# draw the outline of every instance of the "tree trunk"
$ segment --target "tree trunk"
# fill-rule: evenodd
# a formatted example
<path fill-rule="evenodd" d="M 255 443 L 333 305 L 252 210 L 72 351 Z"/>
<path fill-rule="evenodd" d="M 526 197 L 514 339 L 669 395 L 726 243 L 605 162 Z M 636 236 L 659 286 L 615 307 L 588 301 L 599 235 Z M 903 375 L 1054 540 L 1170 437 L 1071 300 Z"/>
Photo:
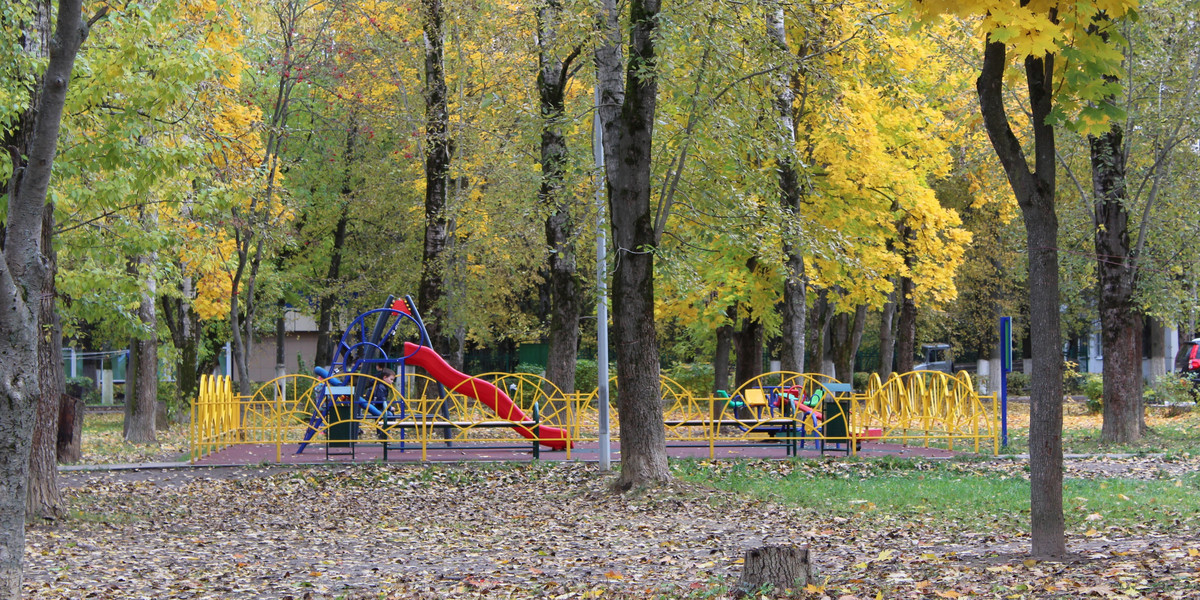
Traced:
<path fill-rule="evenodd" d="M 1146 322 L 1149 329 L 1150 342 L 1149 355 L 1149 382 L 1157 383 L 1159 379 L 1167 373 L 1166 338 L 1166 329 L 1160 319 L 1152 316 L 1145 316 Z"/>
<path fill-rule="evenodd" d="M 735 587 L 735 596 L 739 597 L 755 593 L 769 585 L 769 592 L 781 593 L 789 590 L 796 591 L 803 590 L 813 577 L 809 547 L 806 545 L 799 547 L 791 545 L 765 546 L 747 550 L 744 557 L 742 573 Z"/>
<path fill-rule="evenodd" d="M 915 285 L 911 278 L 905 276 L 900 278 L 899 320 L 896 341 L 896 364 L 898 373 L 907 373 L 913 371 L 916 352 L 916 326 L 917 312 L 914 299 Z"/>
<path fill-rule="evenodd" d="M 718 392 L 732 392 L 729 385 L 730 363 L 730 353 L 733 345 L 734 329 L 732 322 L 736 315 L 736 304 L 729 307 L 726 312 L 729 321 L 718 327 L 716 331 L 716 340 L 713 360 L 714 380 L 712 397 L 718 398 Z M 719 419 L 724 411 L 727 404 L 725 400 L 715 400 L 711 408 L 712 418 Z"/>
<path fill-rule="evenodd" d="M 1012 130 L 1004 107 L 1003 82 L 1006 63 L 1006 48 L 1004 42 L 987 42 L 977 89 L 983 119 L 990 139 L 1021 208 L 1027 236 L 1028 258 L 1028 287 L 1033 368 L 1031 387 L 1030 429 L 1030 456 L 1032 553 L 1037 556 L 1061 556 L 1065 554 L 1065 525 L 1062 507 L 1062 361 L 1059 310 L 1060 303 L 1057 243 L 1058 224 L 1055 209 L 1055 152 L 1053 127 L 1046 122 L 1052 110 L 1052 79 L 1054 54 L 1025 58 L 1026 80 L 1032 112 L 1030 119 L 1035 162 L 1031 172 L 1020 142 Z"/>
<path fill-rule="evenodd" d="M 747 316 L 742 319 L 740 328 L 734 333 L 733 344 L 736 356 L 735 363 L 735 387 L 740 387 L 759 376 L 763 373 L 762 367 L 763 345 L 765 329 L 763 324 L 757 317 Z"/>
<path fill-rule="evenodd" d="M 425 46 L 424 58 L 426 118 L 425 173 L 425 228 L 421 277 L 418 294 L 418 303 L 434 350 L 444 357 L 450 353 L 449 338 L 442 332 L 446 325 L 445 288 L 445 255 L 449 242 L 447 212 L 448 179 L 452 153 L 452 143 L 449 136 L 449 112 L 444 67 L 444 9 L 442 0 L 421 0 L 423 34 Z"/>
<path fill-rule="evenodd" d="M 252 391 L 251 379 L 248 367 L 248 357 L 252 340 L 245 335 L 245 330 L 252 329 L 252 317 L 250 313 L 252 292 L 248 276 L 246 287 L 248 291 L 244 294 L 240 293 L 244 274 L 250 262 L 249 249 L 239 242 L 238 255 L 238 262 L 233 279 L 230 307 L 230 324 L 232 359 L 238 384 L 238 395 L 249 396 Z M 256 243 L 257 253 L 261 253 L 262 244 L 260 240 Z M 246 314 L 242 315 L 242 298 L 246 305 Z"/>
<path fill-rule="evenodd" d="M 833 309 L 828 297 L 829 291 L 822 289 L 818 294 L 817 301 L 814 307 L 815 326 L 812 330 L 813 337 L 812 352 L 815 368 L 810 368 L 811 371 L 834 376 L 831 355 L 830 327 Z"/>
<path fill-rule="evenodd" d="M 335 302 L 338 295 L 335 290 L 340 281 L 340 266 L 347 237 L 347 228 L 349 221 L 349 202 L 344 199 L 339 217 L 335 227 L 330 263 L 326 272 L 325 285 L 326 289 L 319 300 L 318 337 L 314 366 L 331 366 L 334 354 L 333 347 L 339 340 L 334 340 L 333 317 Z"/>
<path fill-rule="evenodd" d="M 622 491 L 671 479 L 667 464 L 660 383 L 660 365 L 654 315 L 654 280 L 655 228 L 650 206 L 650 169 L 657 85 L 655 41 L 659 0 L 630 0 L 629 55 L 636 58 L 623 65 L 620 48 L 622 37 L 616 0 L 602 0 L 601 17 L 604 39 L 596 50 L 600 94 L 599 111 L 602 127 L 613 246 L 617 255 L 612 287 L 614 335 L 620 384 L 617 391 L 617 404 L 621 425 L 622 470 L 613 488 Z"/>
<path fill-rule="evenodd" d="M 191 276 L 183 275 L 180 287 L 180 298 L 161 297 L 160 313 L 170 332 L 172 341 L 179 354 L 175 369 L 176 377 L 176 407 L 185 412 L 199 393 L 199 354 L 203 328 L 191 305 L 194 295 Z M 176 265 L 183 271 L 182 265 Z"/>
<path fill-rule="evenodd" d="M 70 464 L 77 463 L 82 459 L 81 448 L 82 428 L 86 406 L 83 400 L 63 393 L 59 408 L 59 413 L 57 439 L 57 461 L 61 464 Z"/>
<path fill-rule="evenodd" d="M 145 338 L 138 337 L 131 340 L 130 367 L 133 367 L 135 375 L 132 381 L 127 381 L 125 390 L 126 400 L 125 441 L 137 444 L 157 443 L 155 432 L 157 404 L 158 359 L 156 303 L 157 299 L 156 284 L 152 271 L 155 255 L 149 254 L 137 260 L 141 268 L 137 270 L 144 279 L 138 313 L 141 325 L 147 332 Z"/>
<path fill-rule="evenodd" d="M 736 303 L 727 312 L 728 321 L 717 328 L 715 350 L 713 359 L 714 381 L 713 391 L 714 395 L 719 391 L 730 391 L 729 383 L 730 363 L 730 352 L 732 348 L 734 331 L 732 320 L 736 314 Z"/>
<path fill-rule="evenodd" d="M 335 343 L 340 340 L 333 340 L 332 322 L 335 302 L 340 293 L 340 267 L 347 238 L 347 229 L 349 222 L 349 212 L 353 194 L 351 166 L 357 141 L 358 129 L 357 119 L 353 118 L 347 132 L 345 161 L 338 218 L 334 230 L 334 234 L 329 263 L 319 303 L 318 326 L 318 340 L 313 366 L 330 366 L 333 360 Z"/>
<path fill-rule="evenodd" d="M 566 139 L 563 130 L 565 89 L 569 81 L 571 64 L 581 49 L 577 47 L 564 59 L 557 58 L 554 51 L 562 6 L 558 0 L 547 0 L 539 5 L 537 15 L 539 58 L 540 65 L 537 84 L 542 118 L 541 153 L 542 178 L 538 197 L 540 206 L 548 213 L 545 223 L 546 244 L 549 250 L 548 263 L 548 286 L 551 300 L 548 334 L 549 347 L 546 378 L 564 392 L 571 393 L 575 388 L 576 359 L 582 299 L 578 283 L 574 242 L 578 235 L 570 209 L 575 203 L 564 187 L 564 168 L 568 155 Z"/>
<path fill-rule="evenodd" d="M 1142 335 L 1142 325 L 1134 299 L 1136 269 L 1129 248 L 1127 194 L 1125 183 L 1126 161 L 1122 130 L 1115 123 L 1103 136 L 1089 136 L 1093 182 L 1095 238 L 1103 362 L 1103 418 L 1101 441 L 1108 443 L 1130 443 L 1140 439 L 1144 421 L 1140 343 Z"/>
<path fill-rule="evenodd" d="M 62 328 L 56 309 L 55 275 L 57 268 L 57 259 L 52 242 L 54 226 L 54 202 L 47 202 L 44 210 L 41 235 L 47 270 L 39 298 L 39 321 L 42 325 L 42 331 L 38 338 L 38 363 L 39 397 L 30 458 L 29 485 L 26 509 L 26 520 L 58 518 L 62 511 L 62 496 L 57 479 L 58 422 L 65 385 L 62 363 Z"/>
<path fill-rule="evenodd" d="M 895 355 L 895 334 L 893 328 L 894 318 L 897 306 L 895 301 L 896 293 L 894 289 L 888 300 L 884 305 L 882 310 L 879 335 L 880 345 L 879 353 L 880 365 L 878 372 L 881 381 L 886 381 L 891 374 Z M 899 283 L 893 277 L 894 286 Z"/>
<path fill-rule="evenodd" d="M 36 114 L 24 162 L 20 152 L 11 152 L 13 175 L 6 186 L 9 192 L 3 256 L 0 266 L 0 330 L 6 333 L 0 337 L 0 441 L 0 598 L 17 599 L 22 596 L 26 506 L 31 447 L 39 395 L 38 344 L 40 329 L 38 298 L 42 291 L 47 270 L 41 250 L 42 223 L 67 89 L 77 53 L 87 34 L 87 26 L 82 21 L 82 5 L 78 0 L 60 0 L 54 35 L 50 44 L 50 59 L 38 90 L 39 95 L 32 113 Z M 39 6 L 49 9 L 48 3 L 38 2 Z"/>
<path fill-rule="evenodd" d="M 860 305 L 855 310 L 853 316 L 849 313 L 840 313 L 834 316 L 830 325 L 831 337 L 831 348 L 835 366 L 835 376 L 840 381 L 849 383 L 853 381 L 855 359 L 865 325 L 867 305 Z"/>
<path fill-rule="evenodd" d="M 277 302 L 277 307 L 278 313 L 275 323 L 275 377 L 278 378 L 285 376 L 287 372 L 286 361 L 286 303 L 281 297 Z M 282 381 L 274 383 L 276 394 L 280 391 L 281 386 L 285 385 Z"/>
<path fill-rule="evenodd" d="M 793 230 L 786 233 L 782 243 L 783 247 L 785 274 L 782 309 L 782 335 L 781 370 L 803 374 L 805 366 L 807 304 L 807 282 L 800 231 Z M 775 102 L 779 130 L 783 140 L 783 152 L 778 160 L 777 174 L 779 183 L 781 204 L 789 224 L 799 223 L 802 200 L 805 194 L 793 154 L 795 150 L 796 136 L 794 109 L 795 92 L 787 74 L 783 73 L 772 81 L 776 91 Z M 768 35 L 780 51 L 790 55 L 786 33 L 784 8 L 781 4 L 767 7 L 766 27 Z"/>

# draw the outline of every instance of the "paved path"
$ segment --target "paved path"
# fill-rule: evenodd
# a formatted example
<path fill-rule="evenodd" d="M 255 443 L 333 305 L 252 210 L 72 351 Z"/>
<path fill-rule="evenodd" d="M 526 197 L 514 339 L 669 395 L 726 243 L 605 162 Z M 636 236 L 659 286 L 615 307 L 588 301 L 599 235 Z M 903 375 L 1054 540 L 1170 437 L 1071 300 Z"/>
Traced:
<path fill-rule="evenodd" d="M 384 462 L 384 453 L 381 443 L 361 442 L 355 445 L 351 454 L 351 448 L 330 448 L 328 456 L 324 444 L 310 444 L 303 454 L 296 454 L 297 444 L 285 444 L 278 447 L 272 444 L 248 445 L 234 445 L 198 460 L 193 464 L 201 466 L 340 463 L 345 462 Z M 394 443 L 387 452 L 386 463 L 442 462 L 529 462 L 534 460 L 531 446 L 518 447 L 482 444 L 468 445 L 456 444 L 452 447 L 429 445 L 423 462 L 420 447 L 410 445 L 402 451 Z M 894 456 L 936 458 L 950 458 L 960 453 L 942 449 L 869 442 L 864 444 L 858 454 L 863 457 Z M 717 446 L 712 457 L 719 459 L 754 458 L 765 459 L 787 459 L 786 447 L 780 443 L 765 442 L 743 446 Z M 579 443 L 571 452 L 540 450 L 538 460 L 596 462 L 600 461 L 600 448 L 596 442 Z M 669 457 L 704 459 L 710 456 L 708 446 L 668 446 Z M 819 457 L 822 453 L 810 445 L 797 453 L 801 457 Z M 620 462 L 620 445 L 613 443 L 611 452 L 612 462 Z M 845 450 L 826 451 L 825 456 L 846 457 Z"/>

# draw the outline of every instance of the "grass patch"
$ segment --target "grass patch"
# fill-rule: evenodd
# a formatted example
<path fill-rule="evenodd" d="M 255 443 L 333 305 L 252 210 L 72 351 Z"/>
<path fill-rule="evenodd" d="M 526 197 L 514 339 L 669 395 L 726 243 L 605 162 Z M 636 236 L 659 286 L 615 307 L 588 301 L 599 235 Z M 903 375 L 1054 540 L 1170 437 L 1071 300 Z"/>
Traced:
<path fill-rule="evenodd" d="M 1200 511 L 1200 474 L 1191 473 L 1176 479 L 1142 480 L 1115 478 L 1088 480 L 1068 480 L 1064 482 L 1064 513 L 1068 528 L 1091 529 L 1099 530 L 1108 527 L 1128 528 L 1149 525 L 1161 529 L 1168 529 L 1178 524 L 1180 519 L 1188 518 Z"/>
<path fill-rule="evenodd" d="M 123 436 L 124 415 L 120 412 L 85 412 L 82 430 L 82 464 L 108 464 L 154 462 L 177 462 L 187 460 L 189 447 L 187 426 L 176 424 L 166 431 L 160 431 L 156 433 L 158 444 L 138 445 L 125 442 Z"/>
<path fill-rule="evenodd" d="M 930 462 L 900 459 L 838 462 L 807 460 L 772 463 L 743 461 L 724 463 L 701 461 L 681 461 L 673 465 L 678 477 L 735 492 L 807 509 L 832 517 L 846 517 L 863 513 L 879 513 L 903 518 L 935 520 L 952 529 L 974 530 L 999 527 L 1028 531 L 1031 490 L 1023 464 L 977 462 Z M 1067 480 L 1064 486 L 1064 508 L 1068 527 L 1080 530 L 1150 526 L 1163 531 L 1200 510 L 1200 475 L 1193 473 L 1174 479 L 1140 480 L 1117 478 Z"/>
<path fill-rule="evenodd" d="M 1200 456 L 1200 409 L 1181 414 L 1172 413 L 1169 408 L 1160 406 L 1148 406 L 1146 412 L 1146 422 L 1149 430 L 1142 440 L 1133 444 L 1105 444 L 1101 440 L 1102 415 L 1089 413 L 1081 402 L 1064 403 L 1063 450 L 1065 454 L 1128 454 L 1138 456 L 1152 454 L 1166 454 L 1174 456 Z M 1028 442 L 1029 405 L 1025 403 L 1009 403 L 1009 445 L 1000 449 L 1001 455 L 1028 454 Z"/>

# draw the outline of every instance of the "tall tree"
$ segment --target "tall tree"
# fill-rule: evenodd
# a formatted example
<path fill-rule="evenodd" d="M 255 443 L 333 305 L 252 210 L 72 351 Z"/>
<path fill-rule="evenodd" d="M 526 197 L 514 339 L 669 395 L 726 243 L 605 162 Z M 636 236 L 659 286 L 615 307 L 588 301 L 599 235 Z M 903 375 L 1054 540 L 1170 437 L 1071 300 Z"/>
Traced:
<path fill-rule="evenodd" d="M 41 247 L 45 249 L 48 272 L 44 278 L 38 306 L 40 322 L 44 324 L 43 333 L 38 338 L 39 399 L 30 457 L 29 492 L 27 498 L 27 514 L 30 518 L 58 516 L 61 498 L 56 475 L 56 446 L 59 406 L 64 388 L 61 360 L 61 326 L 55 308 L 55 291 L 54 278 L 58 262 L 52 244 L 54 225 L 54 202 L 48 201 L 43 215 Z M 18 2 L 3 19 L 15 21 L 19 35 L 21 52 L 25 60 L 13 60 L 21 72 L 48 58 L 50 41 L 51 5 L 45 2 L 36 2 L 26 5 L 31 12 L 15 20 L 24 4 Z M 3 143 L 9 149 L 14 170 L 28 154 L 36 115 L 36 90 L 41 82 L 36 76 L 30 90 L 30 99 L 16 119 L 16 126 L 3 132 Z M 15 182 L 9 178 L 0 189 L 5 194 Z"/>
<path fill-rule="evenodd" d="M 157 291 L 157 280 L 155 272 L 156 252 L 150 251 L 131 261 L 130 269 L 142 283 L 137 309 L 138 319 L 145 330 L 140 331 L 130 341 L 131 349 L 128 368 L 133 377 L 127 377 L 124 428 L 125 441 L 138 444 L 156 443 L 155 427 L 156 423 L 158 372 Z M 140 210 L 143 226 L 152 229 L 156 221 L 144 208 Z"/>
<path fill-rule="evenodd" d="M 1106 125 L 1110 115 L 1104 98 L 1112 93 L 1109 88 L 1090 84 L 1114 69 L 1107 47 L 1090 19 L 1103 8 L 1110 18 L 1120 18 L 1132 2 L 1082 2 L 1066 5 L 1036 3 L 1024 0 L 1017 5 L 986 0 L 962 4 L 942 0 L 918 4 L 921 11 L 984 15 L 982 31 L 986 34 L 983 62 L 976 86 L 984 125 L 1023 214 L 1028 248 L 1028 290 L 1033 361 L 1030 434 L 1032 554 L 1058 556 L 1065 553 L 1065 529 L 1062 507 L 1062 366 L 1058 250 L 1058 218 L 1055 205 L 1055 124 L 1075 120 Z M 1005 75 L 1011 58 L 1023 63 L 1033 164 L 1014 131 L 1005 102 Z M 1056 59 L 1065 50 L 1074 58 L 1056 71 Z"/>
<path fill-rule="evenodd" d="M 802 179 L 806 176 L 797 166 L 798 159 L 795 155 L 797 136 L 796 131 L 797 113 L 804 114 L 807 104 L 807 73 L 802 69 L 794 76 L 786 69 L 775 77 L 773 84 L 776 89 L 775 105 L 778 126 L 784 151 L 776 161 L 781 204 L 786 220 L 793 228 L 783 234 L 784 271 L 785 276 L 781 309 L 783 346 L 781 360 L 781 370 L 802 373 L 805 367 L 807 303 L 808 280 L 804 262 L 802 233 L 797 226 L 800 222 L 800 213 L 806 194 Z M 791 53 L 788 43 L 784 4 L 767 5 L 766 26 L 768 36 L 785 57 L 790 57 Z M 808 48 L 802 46 L 797 53 L 802 57 L 808 53 Z M 804 86 L 798 99 L 794 87 Z"/>
<path fill-rule="evenodd" d="M 1060 347 L 1058 254 L 1057 249 L 1058 222 L 1054 204 L 1055 182 L 1054 127 L 1049 121 L 1053 107 L 1053 74 L 1055 54 L 1049 53 L 1031 54 L 1025 57 L 1025 83 L 1029 96 L 1034 144 L 1034 163 L 1031 169 L 1024 150 L 1013 131 L 1004 103 L 1003 77 L 1008 61 L 1006 44 L 989 36 L 984 52 L 984 60 L 977 87 L 985 125 L 1019 203 L 1024 219 L 1028 244 L 1028 287 L 1033 366 L 1031 389 L 1030 432 L 1032 554 L 1058 556 L 1065 554 L 1065 526 L 1062 508 L 1062 359 Z M 1057 16 L 1049 15 L 1050 22 L 1057 22 Z"/>
<path fill-rule="evenodd" d="M 1107 132 L 1097 136 L 1089 136 L 1094 200 L 1094 235 L 1103 365 L 1103 417 L 1101 439 L 1108 442 L 1127 443 L 1139 440 L 1145 427 L 1142 397 L 1142 319 L 1134 298 L 1136 282 L 1136 253 L 1129 239 L 1130 200 L 1126 185 L 1127 150 L 1122 126 L 1114 121 Z"/>
<path fill-rule="evenodd" d="M 653 133 L 658 84 L 656 34 L 660 0 L 632 0 L 629 4 L 628 28 L 623 28 L 616 0 L 602 0 L 599 18 L 603 37 L 596 54 L 606 176 L 613 245 L 617 260 L 612 285 L 614 336 L 620 385 L 617 391 L 617 407 L 621 420 L 622 470 L 613 487 L 621 491 L 669 479 L 660 390 L 660 369 L 654 307 L 655 222 L 650 207 L 650 185 Z M 629 32 L 627 61 L 621 54 L 625 31 Z"/>
<path fill-rule="evenodd" d="M 0 341 L 0 353 L 6 357 L 0 364 L 0 448 L 0 595 L 14 600 L 21 597 L 27 486 L 32 435 L 39 390 L 37 344 L 40 328 L 38 300 L 48 273 L 41 245 L 43 221 L 49 183 L 57 149 L 58 137 L 67 91 L 77 54 L 87 35 L 90 23 L 83 22 L 81 1 L 60 0 L 48 63 L 37 96 L 35 119 L 26 157 L 10 154 L 12 171 L 7 187 L 9 191 L 5 241 L 0 269 L 0 330 L 6 333 Z"/>
<path fill-rule="evenodd" d="M 350 125 L 347 129 L 342 181 L 337 208 L 338 218 L 334 227 L 332 245 L 324 283 L 319 295 L 318 328 L 318 337 L 314 365 L 331 365 L 334 353 L 334 344 L 332 327 L 334 306 L 337 299 L 337 284 L 341 275 L 342 261 L 347 239 L 347 230 L 350 218 L 350 206 L 353 199 L 353 181 L 351 164 L 358 136 L 358 127 L 352 116 Z"/>
<path fill-rule="evenodd" d="M 274 71 L 264 128 L 265 132 L 259 171 L 263 176 L 248 202 L 234 207 L 233 236 L 235 244 L 229 312 L 232 352 L 241 394 L 248 395 L 252 392 L 249 368 L 249 357 L 254 339 L 258 278 L 264 257 L 277 241 L 273 234 L 288 213 L 282 209 L 283 179 L 282 148 L 287 142 L 296 89 L 304 80 L 304 72 L 330 48 L 327 36 L 331 34 L 330 20 L 336 5 L 308 0 L 273 0 L 268 7 L 275 24 L 279 47 L 272 49 L 269 63 Z"/>
<path fill-rule="evenodd" d="M 450 233 L 447 201 L 453 143 L 450 137 L 450 119 L 445 68 L 445 8 L 442 0 L 420 0 L 424 44 L 425 154 L 425 205 L 424 210 L 425 230 L 421 278 L 418 293 L 418 300 L 430 339 L 438 353 L 444 356 L 450 354 L 450 341 L 443 328 L 446 324 L 447 309 L 444 305 L 446 292 L 446 256 Z"/>
<path fill-rule="evenodd" d="M 548 328 L 549 350 L 545 377 L 563 391 L 572 392 L 575 388 L 576 359 L 582 298 L 576 267 L 575 241 L 578 235 L 572 208 L 576 203 L 564 186 L 564 169 L 569 155 L 564 130 L 566 90 L 573 73 L 573 64 L 582 47 L 576 46 L 560 59 L 559 27 L 562 16 L 561 0 L 544 0 L 537 7 L 538 50 L 539 56 L 538 91 L 543 122 L 541 132 L 541 155 L 542 177 L 538 198 L 545 215 L 546 242 L 549 252 L 547 269 L 551 303 Z"/>
<path fill-rule="evenodd" d="M 1147 270 L 1175 268 L 1175 264 L 1157 265 L 1147 251 L 1153 240 L 1170 234 L 1156 234 L 1151 226 L 1162 219 L 1166 189 L 1172 186 L 1171 164 L 1192 150 L 1182 150 L 1197 134 L 1196 112 L 1200 69 L 1195 20 L 1177 17 L 1186 6 L 1162 1 L 1145 3 L 1136 26 L 1124 28 L 1129 37 L 1121 36 L 1106 11 L 1094 16 L 1092 26 L 1101 40 L 1124 51 L 1120 77 L 1111 71 L 1101 81 L 1109 92 L 1103 103 L 1121 106 L 1125 119 L 1111 119 L 1103 131 L 1088 131 L 1087 142 L 1091 175 L 1089 187 L 1068 170 L 1080 195 L 1090 206 L 1092 241 L 1095 254 L 1096 297 L 1099 310 L 1104 380 L 1102 441 L 1128 444 L 1141 438 L 1145 430 L 1142 384 L 1141 351 L 1143 311 L 1162 310 L 1155 297 L 1166 296 L 1151 281 L 1143 281 Z"/>

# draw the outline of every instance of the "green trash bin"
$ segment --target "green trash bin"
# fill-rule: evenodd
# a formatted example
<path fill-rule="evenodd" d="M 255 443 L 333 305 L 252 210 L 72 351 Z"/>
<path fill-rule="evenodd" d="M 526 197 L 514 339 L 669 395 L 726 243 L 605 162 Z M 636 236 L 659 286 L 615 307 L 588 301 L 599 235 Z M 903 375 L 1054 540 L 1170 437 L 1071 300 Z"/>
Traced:
<path fill-rule="evenodd" d="M 328 419 L 333 423 L 327 428 L 327 447 L 332 448 L 352 448 L 359 435 L 359 422 L 352 420 L 355 416 L 352 403 L 339 401 L 334 403 Z"/>
<path fill-rule="evenodd" d="M 822 406 L 822 414 L 824 418 L 822 428 L 825 440 L 821 447 L 821 453 L 824 453 L 829 444 L 844 444 L 845 452 L 849 456 L 851 440 L 849 433 L 848 421 L 851 408 L 851 400 L 847 398 L 827 398 Z"/>

